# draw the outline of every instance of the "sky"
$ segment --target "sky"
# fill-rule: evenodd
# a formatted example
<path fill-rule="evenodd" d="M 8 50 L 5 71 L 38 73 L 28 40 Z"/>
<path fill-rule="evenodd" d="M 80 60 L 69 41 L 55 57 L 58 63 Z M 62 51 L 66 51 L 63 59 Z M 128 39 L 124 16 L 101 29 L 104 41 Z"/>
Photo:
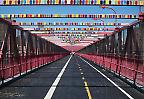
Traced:
<path fill-rule="evenodd" d="M 51 6 L 42 5 L 44 6 L 0 6 L 0 14 L 114 14 L 114 12 L 112 10 L 108 9 L 103 9 L 98 6 L 67 6 L 57 5 L 59 6 L 55 6 L 49 5 Z M 47 19 L 45 18 L 31 19 L 31 18 L 29 19 L 17 19 L 17 21 L 22 22 L 34 22 L 38 21 L 43 22 L 68 22 L 66 21 L 75 22 L 94 22 L 94 20 L 87 18 L 77 18 L 73 19 L 59 18 L 55 19 L 57 18 L 52 19 L 52 18 Z M 140 11 L 140 7 L 138 6 L 109 6 L 112 8 L 116 11 L 117 14 L 138 14 Z M 130 22 L 134 20 L 130 20 L 126 19 L 128 20 L 118 20 L 118 22 Z M 104 19 L 105 22 L 114 22 L 114 20 L 112 19 Z M 141 7 L 142 11 L 144 11 L 144 7 Z"/>

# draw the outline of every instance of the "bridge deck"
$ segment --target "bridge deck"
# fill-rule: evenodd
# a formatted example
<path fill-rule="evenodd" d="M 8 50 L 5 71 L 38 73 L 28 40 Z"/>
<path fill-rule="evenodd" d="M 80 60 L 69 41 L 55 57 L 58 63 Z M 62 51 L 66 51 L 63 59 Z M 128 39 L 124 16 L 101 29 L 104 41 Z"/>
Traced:
<path fill-rule="evenodd" d="M 36 71 L 20 79 L 1 89 L 0 90 L 0 99 L 50 99 L 50 94 L 52 97 L 52 99 L 104 99 L 144 99 L 144 94 L 142 94 L 133 88 L 116 77 L 115 76 L 100 68 L 98 66 L 91 62 L 88 63 L 79 57 L 77 56 L 73 56 L 70 60 L 70 56 L 68 56 L 64 58 L 52 63 L 47 65 Z M 120 87 L 116 87 L 117 84 Z M 94 68 L 91 67 L 94 66 Z M 47 95 L 48 97 L 45 96 Z"/>

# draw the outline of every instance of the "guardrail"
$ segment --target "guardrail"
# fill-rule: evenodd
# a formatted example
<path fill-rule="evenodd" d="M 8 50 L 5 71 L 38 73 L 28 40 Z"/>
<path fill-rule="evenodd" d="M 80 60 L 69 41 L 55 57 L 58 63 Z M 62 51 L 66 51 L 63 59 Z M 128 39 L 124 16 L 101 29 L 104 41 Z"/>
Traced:
<path fill-rule="evenodd" d="M 12 79 L 16 77 L 26 73 L 33 70 L 33 69 L 38 68 L 46 64 L 53 62 L 66 56 L 67 54 L 68 56 L 68 53 L 64 53 L 62 54 L 57 54 L 49 55 L 45 54 L 45 55 L 32 56 L 28 56 L 28 58 L 24 57 L 26 58 L 21 57 L 19 63 L 15 62 L 12 59 L 10 63 L 6 64 L 5 64 L 1 61 L 0 64 L 0 79 L 1 77 L 0 82 L 1 82 L 0 84 L 2 84 L 10 80 L 7 79 Z M 2 60 L 1 58 L 0 61 L 1 60 Z"/>
<path fill-rule="evenodd" d="M 125 78 L 130 80 L 134 83 L 132 84 L 138 84 L 142 86 L 144 86 L 144 64 L 139 62 L 141 60 L 134 59 L 130 59 L 127 57 L 111 57 L 100 55 L 89 54 L 85 54 L 77 53 L 77 55 L 78 55 L 91 61 L 92 61 L 106 69 L 111 71 L 117 74 L 117 75 L 125 77 Z"/>
<path fill-rule="evenodd" d="M 0 18 L 0 59 L 0 84 L 3 84 L 8 81 L 23 74 L 33 70 L 33 69 L 38 68 L 47 63 L 55 61 L 69 54 L 69 51 L 65 50 L 65 49 L 46 40 L 36 35 L 30 33 L 32 32 L 28 31 L 24 31 L 22 27 L 17 26 L 13 26 L 11 20 L 2 19 Z"/>
<path fill-rule="evenodd" d="M 143 45 L 144 41 L 144 37 L 143 33 L 144 29 L 144 22 L 142 21 L 135 21 L 129 26 L 120 28 L 120 30 L 118 31 L 116 31 L 102 39 L 100 39 L 96 42 L 80 50 L 77 54 L 89 60 L 94 62 L 104 68 L 112 72 L 121 77 L 123 77 L 134 85 L 139 85 L 143 87 L 144 87 L 144 47 Z"/>

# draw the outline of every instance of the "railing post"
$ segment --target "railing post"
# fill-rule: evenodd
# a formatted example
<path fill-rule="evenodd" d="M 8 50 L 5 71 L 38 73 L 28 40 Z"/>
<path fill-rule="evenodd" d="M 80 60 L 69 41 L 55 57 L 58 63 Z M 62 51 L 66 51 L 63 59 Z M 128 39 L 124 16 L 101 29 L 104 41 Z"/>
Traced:
<path fill-rule="evenodd" d="M 29 59 L 30 65 L 30 69 L 31 71 L 33 67 L 32 66 L 32 59 L 31 54 Z"/>
<path fill-rule="evenodd" d="M 118 72 L 119 64 L 120 55 L 118 53 L 117 57 L 117 61 L 116 70 L 116 74 Z"/>
<path fill-rule="evenodd" d="M 2 85 L 4 82 L 4 68 L 3 63 L 3 59 L 2 57 L 1 63 L 2 67 L 1 75 Z"/>
<path fill-rule="evenodd" d="M 10 65 L 12 65 L 12 69 L 13 73 L 12 76 L 14 79 L 14 71 L 15 73 L 14 69 L 15 67 L 14 60 L 13 56 L 12 58 L 10 54 Z"/>
<path fill-rule="evenodd" d="M 120 58 L 120 64 L 119 67 L 120 65 L 119 73 L 119 77 L 121 73 L 122 64 L 123 56 L 121 53 Z"/>
<path fill-rule="evenodd" d="M 112 53 L 110 53 L 110 65 L 109 70 L 111 71 L 112 59 Z"/>
<path fill-rule="evenodd" d="M 134 79 L 134 86 L 136 83 L 137 76 L 139 64 L 139 56 L 136 55 L 135 57 L 137 58 L 135 58 L 136 68 L 134 77 L 133 81 Z"/>
<path fill-rule="evenodd" d="M 106 61 L 104 60 L 105 58 L 104 52 L 103 54 L 103 67 L 106 67 L 104 62 Z"/>
<path fill-rule="evenodd" d="M 45 56 L 43 54 L 43 66 L 44 64 L 44 58 Z"/>
<path fill-rule="evenodd" d="M 22 70 L 22 68 L 21 63 L 20 61 L 19 68 L 19 72 L 21 76 Z"/>
<path fill-rule="evenodd" d="M 36 63 L 36 55 L 35 58 L 35 66 L 38 67 Z"/>
<path fill-rule="evenodd" d="M 28 69 L 28 64 L 27 57 L 25 57 L 26 63 L 26 74 Z"/>

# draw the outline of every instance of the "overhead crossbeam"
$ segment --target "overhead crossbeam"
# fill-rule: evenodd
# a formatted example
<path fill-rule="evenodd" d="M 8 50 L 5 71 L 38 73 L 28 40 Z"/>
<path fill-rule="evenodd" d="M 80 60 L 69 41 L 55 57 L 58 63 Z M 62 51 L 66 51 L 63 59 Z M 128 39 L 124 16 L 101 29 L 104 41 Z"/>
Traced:
<path fill-rule="evenodd" d="M 102 5 L 117 6 L 139 6 L 144 5 L 144 1 L 142 0 L 1 0 L 0 3 L 1 6 L 5 6 L 9 5 L 9 6 L 13 5 L 17 6 L 26 5 Z"/>
<path fill-rule="evenodd" d="M 34 34 L 42 34 L 46 35 L 44 34 L 48 35 L 59 34 L 57 35 L 70 34 L 111 34 L 113 32 L 106 32 L 108 31 L 102 32 L 93 32 L 95 31 L 89 32 L 83 32 L 85 31 L 80 32 L 76 31 L 78 32 L 69 32 L 65 31 L 63 32 L 45 32 L 47 33 L 43 32 L 31 32 Z"/>
<path fill-rule="evenodd" d="M 138 19 L 138 16 L 134 14 L 0 14 L 0 18 L 93 18 L 108 19 Z"/>
<path fill-rule="evenodd" d="M 52 31 L 50 32 L 55 31 L 113 31 L 116 29 L 114 28 L 25 28 L 22 30 L 36 31 Z"/>
<path fill-rule="evenodd" d="M 13 25 L 28 26 L 127 26 L 130 24 L 128 23 L 118 23 L 106 22 L 108 23 L 100 22 L 96 22 L 98 23 L 94 22 L 52 22 L 54 23 L 48 22 L 50 23 L 44 22 L 16 22 L 18 23 L 14 23 Z"/>
<path fill-rule="evenodd" d="M 102 36 L 107 35 L 111 35 L 113 33 L 111 32 L 106 32 L 96 33 L 96 32 L 92 34 L 90 33 L 82 33 L 84 34 L 79 33 L 75 34 L 71 33 L 58 33 L 60 34 L 55 33 L 51 34 L 47 33 L 35 33 L 32 35 L 43 36 L 47 36 L 45 37 L 50 36 L 59 36 L 63 37 L 68 36 L 81 36 L 85 35 L 89 36 L 94 35 Z"/>

